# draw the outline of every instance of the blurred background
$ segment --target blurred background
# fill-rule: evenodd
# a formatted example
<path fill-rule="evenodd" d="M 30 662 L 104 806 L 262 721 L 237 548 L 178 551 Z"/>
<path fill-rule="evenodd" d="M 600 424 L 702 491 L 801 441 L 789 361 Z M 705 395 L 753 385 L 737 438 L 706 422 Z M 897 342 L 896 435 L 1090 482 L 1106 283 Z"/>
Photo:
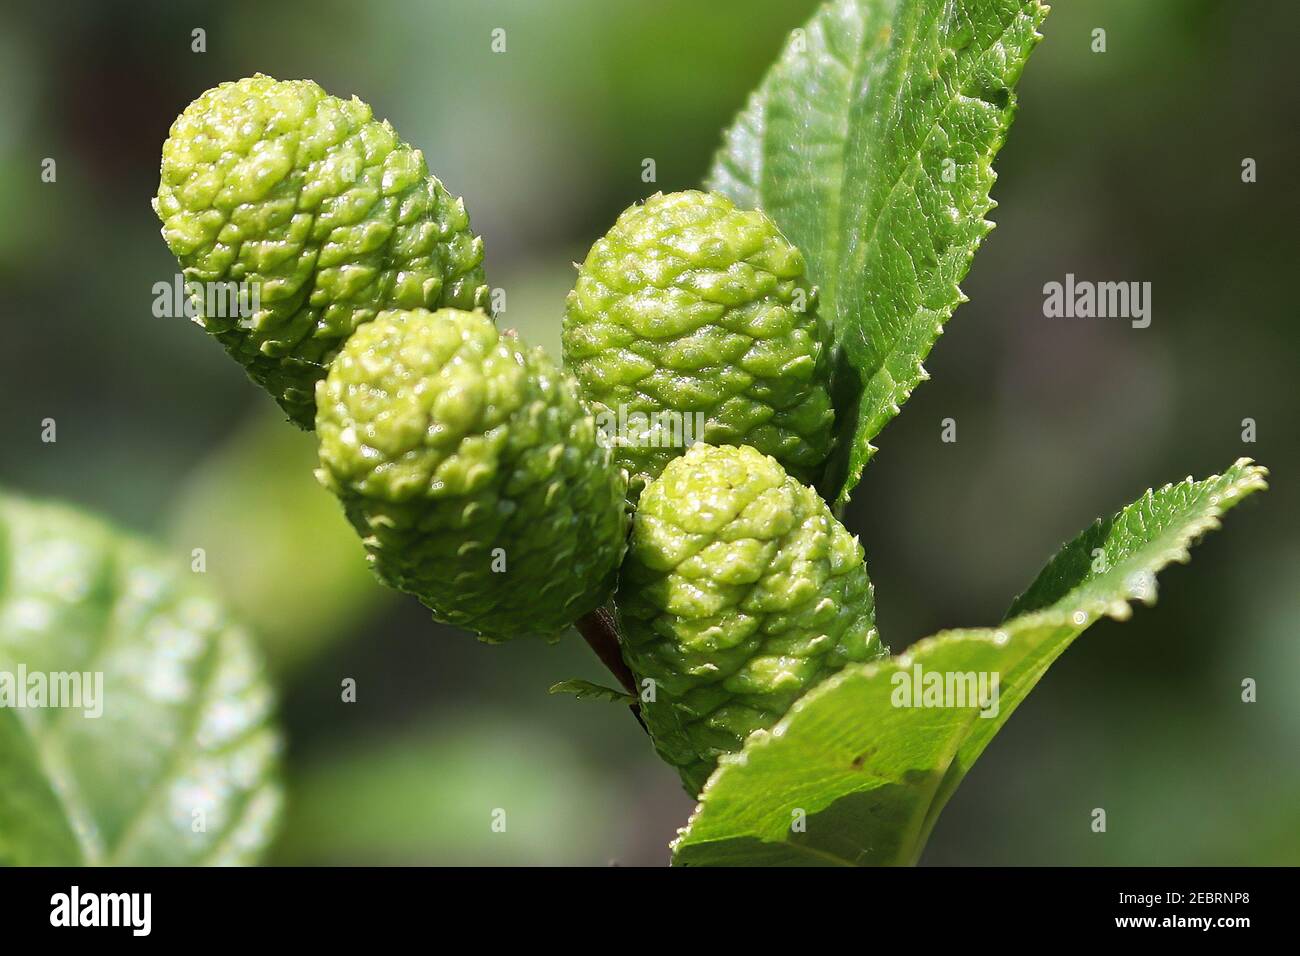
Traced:
<path fill-rule="evenodd" d="M 207 86 L 255 72 L 315 79 L 336 95 L 358 94 L 426 154 L 431 168 L 466 204 L 487 248 L 488 283 L 508 293 L 503 322 L 558 354 L 560 314 L 576 261 L 631 201 L 700 183 L 722 131 L 794 28 L 816 8 L 811 0 L 659 0 L 631 5 L 585 0 L 157 3 L 6 5 L 0 50 L 0 483 L 13 490 L 74 501 L 171 545 L 179 563 L 204 546 L 209 575 L 261 635 L 281 693 L 290 805 L 271 863 L 659 864 L 693 804 L 622 707 L 546 695 L 548 685 L 568 677 L 608 680 L 582 641 L 491 647 L 432 623 L 421 606 L 373 583 L 333 499 L 312 480 L 314 447 L 196 326 L 152 316 L 153 285 L 178 271 L 149 205 L 170 120 Z M 1291 1 L 1060 0 L 1020 84 L 1021 112 L 998 162 L 996 223 L 963 288 L 969 296 L 926 364 L 932 376 L 883 434 L 846 519 L 865 544 L 885 640 L 896 650 L 941 627 L 994 624 L 1062 541 L 1157 483 L 1214 473 L 1245 454 L 1272 468 L 1272 492 L 1247 502 L 1193 558 L 1162 576 L 1160 603 L 1124 624 L 1099 622 L 1053 668 L 976 766 L 940 821 L 923 862 L 938 864 L 1300 864 L 1300 539 L 1297 534 L 1296 156 L 1300 149 L 1294 46 L 1300 15 Z M 1041 286 L 1070 272 L 1082 278 L 1153 282 L 1153 324 L 1043 318 Z M 1090 832 L 1092 807 L 1108 810 L 1108 833 Z M 40 421 L 57 419 L 58 443 L 40 443 Z M 508 833 L 491 833 L 489 813 L 508 809 Z M 1258 680 L 1258 703 L 1239 701 L 1244 677 Z M 343 678 L 357 680 L 357 703 L 339 702 Z M 957 443 L 939 441 L 945 417 L 957 420 Z M 1241 182 L 1243 158 L 1257 160 L 1258 182 Z M 1095 27 L 1107 30 L 1107 53 L 1090 51 Z M 56 159 L 57 182 L 40 181 L 43 159 Z M 655 159 L 657 182 L 641 182 L 643 159 Z M 206 52 L 191 51 L 193 29 L 205 30 Z M 490 49 L 495 28 L 505 29 L 506 53 Z M 1256 422 L 1256 441 L 1243 442 L 1244 418 Z"/>

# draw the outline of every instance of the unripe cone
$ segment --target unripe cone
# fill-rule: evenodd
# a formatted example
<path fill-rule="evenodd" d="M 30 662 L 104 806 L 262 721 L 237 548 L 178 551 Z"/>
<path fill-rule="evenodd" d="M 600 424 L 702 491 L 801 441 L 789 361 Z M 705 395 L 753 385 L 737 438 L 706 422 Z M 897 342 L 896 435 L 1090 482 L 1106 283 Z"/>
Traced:
<path fill-rule="evenodd" d="M 191 103 L 173 124 L 162 154 L 161 179 L 154 207 L 163 224 L 163 236 L 183 267 L 186 279 L 204 283 L 242 283 L 251 316 L 202 314 L 197 319 L 302 428 L 312 428 L 314 387 L 345 338 L 383 309 L 450 306 L 472 309 L 486 302 L 481 240 L 473 235 L 463 204 L 429 174 L 422 152 L 402 142 L 387 121 L 377 122 L 365 102 L 333 98 L 311 80 L 279 81 L 261 74 L 212 88 Z"/>
<path fill-rule="evenodd" d="M 873 660 L 886 654 L 874 626 L 874 599 L 859 543 L 832 514 L 814 490 L 789 477 L 775 460 L 749 447 L 697 446 L 667 465 L 662 475 L 646 487 L 639 502 L 617 596 L 625 660 L 639 683 L 653 679 L 654 700 L 642 691 L 642 714 L 660 755 L 678 769 L 688 790 L 697 794 L 722 754 L 738 751 L 752 732 L 771 727 L 802 694 L 849 662 Z"/>
<path fill-rule="evenodd" d="M 553 636 L 609 598 L 626 541 L 625 476 L 599 438 L 574 382 L 539 349 L 526 351 L 513 335 L 501 335 L 484 313 L 447 309 L 384 312 L 351 335 L 317 390 L 318 479 L 341 499 L 347 516 L 364 541 L 372 567 L 385 583 L 418 596 L 440 620 L 472 630 L 487 640 L 499 641 L 527 635 Z"/>
<path fill-rule="evenodd" d="M 817 315 L 815 291 L 807 283 L 804 258 L 764 212 L 740 210 L 723 195 L 690 191 L 656 195 L 624 212 L 610 231 L 593 245 L 568 298 L 563 337 L 565 364 L 576 374 L 600 424 L 618 428 L 618 457 L 632 475 L 634 494 L 694 439 L 718 445 L 749 445 L 777 458 L 790 472 L 805 481 L 815 481 L 832 445 L 831 344 L 829 327 Z M 658 430 L 652 416 L 669 413 Z"/>

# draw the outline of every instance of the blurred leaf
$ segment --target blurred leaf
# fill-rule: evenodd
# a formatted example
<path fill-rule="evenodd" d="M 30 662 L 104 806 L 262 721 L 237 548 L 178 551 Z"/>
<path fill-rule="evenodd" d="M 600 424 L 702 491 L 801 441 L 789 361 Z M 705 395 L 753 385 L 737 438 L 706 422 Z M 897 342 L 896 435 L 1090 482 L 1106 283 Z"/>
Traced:
<path fill-rule="evenodd" d="M 764 209 L 804 253 L 840 350 L 836 387 L 838 445 L 820 489 L 827 498 L 843 506 L 874 450 L 870 443 L 926 374 L 921 364 L 955 307 L 965 299 L 958 287 L 983 236 L 993 227 L 984 217 L 991 210 L 992 162 L 1013 119 L 1015 84 L 1040 35 L 1035 31 L 1048 11 L 1035 0 L 831 0 L 792 39 L 726 135 L 706 184 L 744 206 Z"/>
<path fill-rule="evenodd" d="M 175 503 L 173 540 L 189 554 L 194 548 L 204 548 L 207 571 L 214 576 L 232 607 L 255 627 L 274 670 L 287 671 L 318 653 L 362 619 L 388 592 L 379 586 L 366 567 L 362 545 L 344 517 L 336 499 L 315 481 L 316 454 L 314 437 L 286 424 L 277 411 L 252 418 L 225 444 L 201 463 Z"/>
<path fill-rule="evenodd" d="M 0 694 L 15 695 L 48 680 L 46 706 L 0 699 L 0 863 L 23 865 L 160 865 L 252 863 L 269 840 L 281 799 L 274 775 L 280 742 L 271 722 L 273 698 L 250 640 L 206 592 L 175 569 L 175 565 L 99 522 L 64 507 L 0 496 Z M 78 706 L 52 707 L 56 674 L 76 675 L 77 684 L 67 686 Z"/>
<path fill-rule="evenodd" d="M 547 692 L 552 695 L 561 694 L 570 694 L 581 700 L 595 700 L 632 705 L 636 702 L 636 698 L 632 695 L 622 691 L 581 679 L 570 679 L 553 684 Z"/>
<path fill-rule="evenodd" d="M 334 747 L 291 780 L 287 823 L 274 855 L 275 862 L 295 865 L 329 863 L 370 864 L 562 864 L 602 862 L 612 840 L 609 825 L 616 817 L 610 808 L 618 803 L 604 778 L 580 762 L 567 742 L 537 723 L 527 727 L 486 712 L 463 712 L 455 718 L 396 737 L 388 733 L 381 739 L 360 739 Z"/>
<path fill-rule="evenodd" d="M 915 863 L 942 808 L 983 749 L 1052 663 L 1079 634 L 1101 616 L 1128 619 L 1131 600 L 1155 603 L 1155 573 L 1173 561 L 1186 562 L 1190 545 L 1219 524 L 1218 517 L 1250 493 L 1265 488 L 1264 470 L 1241 458 L 1223 475 L 1151 491 L 1110 519 L 1096 524 L 1059 553 L 1013 608 L 1023 612 L 996 628 L 946 631 L 917 643 L 902 655 L 880 663 L 848 667 L 801 698 L 769 733 L 752 735 L 741 754 L 724 758 L 701 794 L 699 806 L 674 846 L 674 862 L 681 865 L 760 863 L 854 865 Z M 901 692 L 928 675 L 998 675 L 998 685 L 983 706 L 914 706 Z M 803 832 L 791 832 L 800 811 L 807 816 Z"/>

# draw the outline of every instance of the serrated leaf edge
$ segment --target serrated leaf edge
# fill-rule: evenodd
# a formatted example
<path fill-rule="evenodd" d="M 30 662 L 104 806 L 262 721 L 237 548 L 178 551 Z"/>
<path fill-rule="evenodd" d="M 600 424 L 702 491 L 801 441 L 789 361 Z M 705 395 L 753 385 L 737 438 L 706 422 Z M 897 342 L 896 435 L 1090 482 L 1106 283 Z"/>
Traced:
<path fill-rule="evenodd" d="M 892 402 L 881 411 L 889 412 L 874 430 L 865 431 L 854 439 L 862 444 L 863 452 L 860 461 L 854 463 L 853 449 L 847 449 L 847 468 L 840 488 L 836 493 L 834 507 L 841 511 L 847 506 L 866 466 L 879 450 L 871 441 L 881 433 L 886 425 L 901 413 L 901 408 L 921 383 L 930 380 L 930 375 L 924 367 L 924 360 L 943 334 L 958 308 L 969 301 L 959 281 L 953 284 L 954 304 L 937 311 L 941 317 L 937 323 L 930 344 L 916 362 L 916 380 L 893 395 Z M 987 216 L 1000 206 L 992 194 L 999 178 L 994 162 L 1005 143 L 1019 107 L 1018 95 L 1015 89 L 1020 77 L 1019 72 L 1011 80 L 1005 121 L 987 159 L 990 182 L 986 195 L 987 207 L 980 215 L 980 223 L 984 227 L 964 256 L 965 267 L 961 272 L 963 278 L 967 275 L 974 257 L 997 224 Z M 1031 34 L 1031 42 L 1020 65 L 1021 71 L 1043 38 L 1040 28 L 1052 8 L 1039 0 L 1030 0 L 1020 14 L 1036 21 Z M 874 375 L 883 370 L 891 350 L 883 355 Z M 1003 36 L 1012 28 L 1010 23 L 1003 31 Z"/>
<path fill-rule="evenodd" d="M 1067 609 L 1057 605 L 1016 617 L 994 628 L 949 628 L 917 641 L 900 654 L 865 664 L 851 665 L 823 681 L 794 703 L 784 716 L 769 730 L 756 732 L 749 737 L 741 751 L 723 756 L 703 787 L 691 816 L 668 846 L 674 856 L 696 820 L 706 808 L 711 789 L 727 767 L 746 763 L 751 752 L 782 736 L 794 718 L 823 695 L 831 692 L 852 677 L 869 677 L 888 666 L 911 667 L 915 656 L 924 655 L 933 647 L 959 641 L 989 642 L 1001 646 L 1012 639 L 1011 629 L 1045 626 L 1067 626 L 1083 630 L 1103 616 L 1123 622 L 1132 616 L 1132 600 L 1143 600 L 1148 606 L 1156 603 L 1154 589 L 1148 600 L 1130 594 L 1117 600 L 1096 600 Z M 1267 490 L 1268 469 L 1243 456 L 1222 474 L 1210 475 L 1199 483 L 1208 484 L 1222 479 L 1234 469 L 1242 468 L 1242 475 L 1230 484 L 1201 517 L 1189 523 L 1174 545 L 1157 554 L 1144 569 L 1154 574 L 1173 563 L 1186 564 L 1190 558 L 1190 547 L 1208 532 L 1221 527 L 1220 519 L 1227 507 L 1219 504 L 1223 499 L 1238 499 L 1257 490 Z M 1157 489 L 1150 488 L 1136 500 L 1118 512 L 1153 499 L 1156 494 L 1171 490 L 1177 485 L 1193 485 L 1198 483 L 1191 475 L 1179 482 L 1170 482 Z"/>

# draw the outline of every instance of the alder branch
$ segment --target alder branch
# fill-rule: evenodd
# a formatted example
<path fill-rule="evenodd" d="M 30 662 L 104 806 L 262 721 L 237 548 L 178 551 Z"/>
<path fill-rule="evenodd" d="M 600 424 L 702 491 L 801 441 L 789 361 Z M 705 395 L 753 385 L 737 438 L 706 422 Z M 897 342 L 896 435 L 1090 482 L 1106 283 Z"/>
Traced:
<path fill-rule="evenodd" d="M 624 689 L 634 700 L 629 706 L 635 717 L 645 730 L 645 724 L 641 717 L 635 678 L 623 659 L 614 618 L 608 608 L 601 607 L 583 616 L 574 623 L 576 628 L 606 667 Z"/>

